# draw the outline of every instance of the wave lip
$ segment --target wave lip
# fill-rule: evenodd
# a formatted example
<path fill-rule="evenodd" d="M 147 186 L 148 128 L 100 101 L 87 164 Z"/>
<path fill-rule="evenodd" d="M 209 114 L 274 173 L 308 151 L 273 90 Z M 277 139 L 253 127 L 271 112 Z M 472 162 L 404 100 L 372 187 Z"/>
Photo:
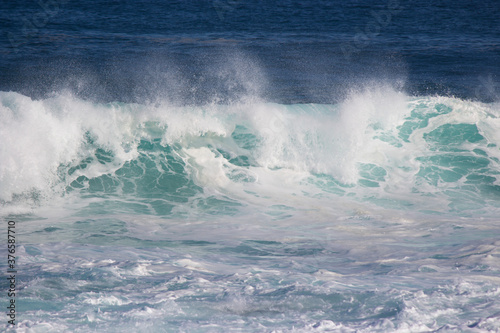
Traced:
<path fill-rule="evenodd" d="M 420 210 L 439 212 L 445 206 L 448 212 L 462 213 L 480 208 L 484 211 L 499 208 L 496 203 L 500 189 L 498 182 L 500 155 L 498 146 L 500 121 L 498 105 L 481 103 L 446 97 L 412 97 L 386 87 L 355 91 L 340 104 L 301 104 L 287 105 L 258 102 L 182 107 L 165 104 L 149 105 L 118 103 L 100 104 L 82 100 L 66 94 L 43 100 L 34 100 L 15 92 L 0 92 L 0 110 L 3 121 L 0 128 L 3 144 L 0 150 L 0 199 L 4 207 L 19 201 L 32 206 L 41 205 L 51 198 L 72 195 L 106 198 L 112 197 L 135 201 L 140 211 L 167 214 L 176 210 L 181 205 L 201 200 L 206 206 L 223 204 L 230 211 L 236 211 L 258 197 L 280 198 L 281 192 L 274 184 L 273 179 L 283 179 L 290 193 L 332 195 L 351 198 L 397 209 L 416 207 Z"/>

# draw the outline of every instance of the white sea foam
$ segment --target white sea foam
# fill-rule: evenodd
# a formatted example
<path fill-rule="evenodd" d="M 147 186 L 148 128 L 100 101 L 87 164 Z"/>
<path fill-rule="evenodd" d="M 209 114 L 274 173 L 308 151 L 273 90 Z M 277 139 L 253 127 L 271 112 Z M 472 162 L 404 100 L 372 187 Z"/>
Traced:
<path fill-rule="evenodd" d="M 335 193 L 360 199 L 373 198 L 382 206 L 399 208 L 409 206 L 428 211 L 442 211 L 443 207 L 466 210 L 484 200 L 478 191 L 463 190 L 460 198 L 449 195 L 460 188 L 473 189 L 478 185 L 470 185 L 466 176 L 483 177 L 492 190 L 499 185 L 500 154 L 497 148 L 499 123 L 497 105 L 440 97 L 409 97 L 388 87 L 381 86 L 353 92 L 342 103 L 335 105 L 290 105 L 268 104 L 257 101 L 222 106 L 212 105 L 182 108 L 163 103 L 151 105 L 119 104 L 94 104 L 66 94 L 38 101 L 16 93 L 0 93 L 3 122 L 0 127 L 3 144 L 0 149 L 0 194 L 4 214 L 31 212 L 34 207 L 44 205 L 65 193 L 69 185 L 81 176 L 91 180 L 107 175 L 113 178 L 115 172 L 144 153 L 138 146 L 144 141 L 160 140 L 161 145 L 173 148 L 170 154 L 186 164 L 182 172 L 209 193 L 224 193 L 244 203 L 261 202 L 268 198 L 291 207 L 311 196 L 329 198 Z M 470 166 L 472 171 L 457 171 L 454 167 L 428 164 L 425 159 L 439 158 L 440 148 L 429 142 L 429 135 L 448 126 L 470 124 L 485 140 L 455 142 L 452 147 L 464 151 L 456 156 L 486 157 L 489 170 Z M 248 165 L 233 164 L 229 159 L 245 157 Z M 163 173 L 160 160 L 153 160 L 158 170 Z M 454 180 L 442 179 L 447 171 Z M 175 206 L 172 211 L 182 212 L 182 206 Z M 319 202 L 304 206 L 325 206 Z M 151 172 L 140 162 L 144 173 Z M 428 176 L 421 173 L 435 168 Z M 497 208 L 488 207 L 493 215 Z M 99 159 L 103 151 L 107 155 Z"/>

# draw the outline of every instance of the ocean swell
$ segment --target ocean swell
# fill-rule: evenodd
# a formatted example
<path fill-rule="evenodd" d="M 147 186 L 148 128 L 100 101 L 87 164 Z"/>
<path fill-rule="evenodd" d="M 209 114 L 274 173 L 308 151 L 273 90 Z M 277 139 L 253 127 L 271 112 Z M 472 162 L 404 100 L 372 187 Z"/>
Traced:
<path fill-rule="evenodd" d="M 473 214 L 478 211 L 489 214 L 497 213 L 500 188 L 498 180 L 500 155 L 498 146 L 500 129 L 499 106 L 447 97 L 431 96 L 410 96 L 386 87 L 355 91 L 339 104 L 305 104 L 283 105 L 260 101 L 182 107 L 163 104 L 94 103 L 65 94 L 42 100 L 35 100 L 14 92 L 0 92 L 1 133 L 0 200 L 5 212 L 20 212 L 42 206 L 56 198 L 77 197 L 83 200 L 100 200 L 104 210 L 123 212 L 129 211 L 166 216 L 197 211 L 202 213 L 235 214 L 247 205 L 260 204 L 265 201 L 280 203 L 284 194 L 307 198 L 342 198 L 393 209 L 406 209 L 437 213 Z"/>

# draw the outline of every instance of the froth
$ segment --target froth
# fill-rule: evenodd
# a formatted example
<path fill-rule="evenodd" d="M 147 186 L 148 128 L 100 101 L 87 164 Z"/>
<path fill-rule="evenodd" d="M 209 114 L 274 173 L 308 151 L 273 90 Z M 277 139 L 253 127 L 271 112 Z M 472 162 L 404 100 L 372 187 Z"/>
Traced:
<path fill-rule="evenodd" d="M 115 156 L 121 160 L 133 158 L 134 154 L 129 143 L 134 140 L 133 125 L 133 114 L 114 105 L 106 106 L 96 106 L 68 95 L 38 101 L 13 92 L 0 92 L 0 109 L 2 121 L 0 128 L 2 143 L 0 150 L 0 201 L 12 201 L 16 195 L 22 195 L 36 201 L 53 192 L 61 192 L 61 183 L 67 176 L 65 167 L 88 156 L 89 152 L 86 145 L 89 139 L 93 140 L 103 147 L 112 150 Z"/>
<path fill-rule="evenodd" d="M 342 103 L 330 105 L 316 104 L 283 105 L 255 101 L 235 104 L 182 107 L 167 104 L 145 105 L 116 103 L 96 104 L 64 94 L 45 100 L 34 100 L 16 93 L 0 92 L 1 137 L 3 141 L 0 150 L 0 199 L 4 205 L 10 202 L 10 211 L 20 211 L 23 202 L 33 206 L 48 198 L 64 194 L 72 182 L 78 179 L 80 189 L 93 180 L 105 175 L 111 182 L 124 184 L 123 179 L 128 171 L 115 172 L 133 160 L 145 174 L 150 173 L 143 181 L 152 181 L 152 177 L 161 177 L 161 189 L 168 190 L 172 186 L 163 183 L 169 178 L 162 174 L 175 172 L 183 182 L 193 181 L 207 193 L 213 190 L 230 194 L 240 200 L 252 200 L 264 192 L 268 198 L 286 197 L 281 190 L 271 193 L 276 184 L 272 181 L 284 177 L 292 180 L 287 182 L 288 193 L 311 193 L 311 185 L 318 191 L 371 199 L 383 204 L 399 202 L 403 205 L 427 202 L 424 206 L 431 210 L 453 203 L 453 209 L 464 209 L 481 195 L 496 194 L 500 154 L 497 145 L 499 123 L 497 106 L 443 97 L 410 97 L 389 87 L 380 86 L 353 91 Z M 176 169 L 168 171 L 161 166 L 165 158 L 176 162 Z M 119 186 L 112 185 L 109 191 L 119 195 Z M 245 194 L 247 190 L 257 193 L 253 197 Z M 433 195 L 432 203 L 426 195 Z"/>
<path fill-rule="evenodd" d="M 0 199 L 4 201 L 11 201 L 14 193 L 22 193 L 44 188 L 48 185 L 57 183 L 57 171 L 59 166 L 69 162 L 77 157 L 81 145 L 82 129 L 77 122 L 72 121 L 66 110 L 59 110 L 59 115 L 54 113 L 46 101 L 33 101 L 29 98 L 15 93 L 0 93 L 1 103 L 0 113 L 3 120 L 0 125 L 2 140 L 2 144 L 0 148 L 0 158 L 2 162 L 0 166 Z"/>
<path fill-rule="evenodd" d="M 390 144 L 379 140 L 373 140 L 377 133 L 394 133 L 408 112 L 407 96 L 388 87 L 382 87 L 354 92 L 340 105 L 293 105 L 289 106 L 268 104 L 256 106 L 252 109 L 251 123 L 259 133 L 262 142 L 257 160 L 266 167 L 284 167 L 309 172 L 329 174 L 344 183 L 356 183 L 359 177 L 358 163 L 384 163 L 387 159 L 386 152 L 391 149 Z"/>

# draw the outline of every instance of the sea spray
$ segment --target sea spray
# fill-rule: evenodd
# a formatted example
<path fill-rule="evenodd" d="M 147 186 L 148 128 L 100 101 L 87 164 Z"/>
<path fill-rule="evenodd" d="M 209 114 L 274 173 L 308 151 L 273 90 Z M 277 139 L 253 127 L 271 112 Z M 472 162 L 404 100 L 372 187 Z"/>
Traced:
<path fill-rule="evenodd" d="M 459 213 L 479 209 L 496 209 L 500 152 L 496 143 L 499 123 L 496 105 L 439 97 L 410 97 L 386 87 L 355 92 L 342 103 L 335 105 L 306 104 L 302 105 L 285 105 L 260 103 L 194 107 L 156 106 L 117 103 L 95 104 L 66 95 L 38 101 L 15 93 L 2 93 L 2 132 L 5 139 L 1 152 L 2 160 L 0 179 L 4 206 L 17 200 L 27 200 L 36 206 L 41 199 L 76 191 L 92 196 L 116 196 L 124 193 L 139 194 L 142 181 L 155 183 L 160 194 L 173 195 L 179 187 L 162 187 L 162 179 L 182 179 L 202 188 L 204 192 L 212 190 L 223 191 L 231 198 L 233 189 L 248 186 L 266 186 L 264 174 L 275 175 L 286 172 L 301 174 L 296 185 L 311 188 L 378 204 L 401 207 L 411 202 L 415 209 L 435 210 L 434 202 L 440 202 L 441 208 Z M 130 174 L 134 168 L 140 170 L 140 177 Z M 429 202 L 428 196 L 435 198 Z"/>

